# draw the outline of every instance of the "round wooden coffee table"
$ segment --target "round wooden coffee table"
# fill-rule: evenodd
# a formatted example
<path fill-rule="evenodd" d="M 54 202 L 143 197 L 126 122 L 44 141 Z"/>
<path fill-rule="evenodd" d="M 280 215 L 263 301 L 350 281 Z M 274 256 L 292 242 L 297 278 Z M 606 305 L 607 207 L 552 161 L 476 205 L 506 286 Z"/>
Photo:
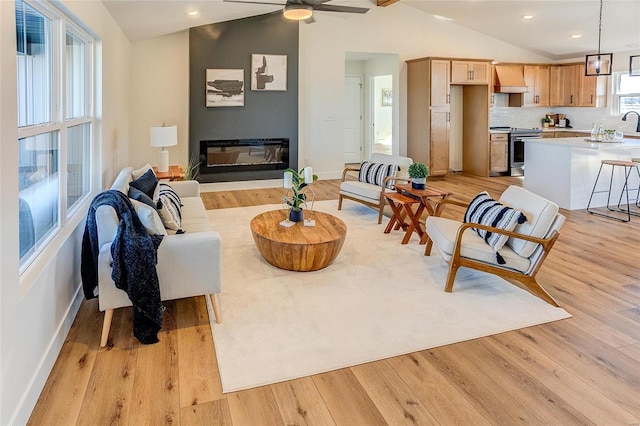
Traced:
<path fill-rule="evenodd" d="M 304 222 L 299 222 L 290 227 L 281 226 L 280 222 L 288 218 L 288 210 L 275 210 L 262 213 L 252 219 L 251 228 L 254 240 L 258 249 L 267 262 L 279 268 L 294 271 L 315 271 L 326 267 L 332 263 L 339 253 L 343 245 L 345 239 L 347 228 L 344 222 L 338 218 L 326 213 L 314 211 L 311 215 L 311 219 L 315 220 L 315 226 L 304 226 Z M 307 218 L 307 210 L 304 217 Z"/>

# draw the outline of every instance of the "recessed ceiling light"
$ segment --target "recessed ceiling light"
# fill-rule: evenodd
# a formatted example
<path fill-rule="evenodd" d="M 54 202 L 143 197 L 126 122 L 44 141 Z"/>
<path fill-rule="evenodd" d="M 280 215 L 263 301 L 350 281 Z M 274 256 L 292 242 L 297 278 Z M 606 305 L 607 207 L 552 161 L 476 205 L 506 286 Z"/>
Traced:
<path fill-rule="evenodd" d="M 524 14 L 523 19 L 528 20 L 533 19 L 534 16 L 532 15 L 525 15 Z"/>
<path fill-rule="evenodd" d="M 187 12 L 187 15 L 191 16 L 195 16 L 199 14 L 199 11 L 195 10 L 193 11 Z"/>
<path fill-rule="evenodd" d="M 572 33 L 571 38 L 576 39 L 580 38 L 583 36 L 580 34 L 573 34 Z"/>

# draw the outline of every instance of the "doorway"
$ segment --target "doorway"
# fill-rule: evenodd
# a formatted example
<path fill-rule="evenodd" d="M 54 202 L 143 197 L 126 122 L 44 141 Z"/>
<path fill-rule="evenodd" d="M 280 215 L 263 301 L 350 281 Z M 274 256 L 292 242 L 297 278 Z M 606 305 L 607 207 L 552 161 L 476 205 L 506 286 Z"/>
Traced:
<path fill-rule="evenodd" d="M 344 121 L 344 163 L 360 163 L 363 158 L 364 145 L 363 130 L 363 77 L 360 75 L 345 75 L 345 99 L 344 106 L 345 110 Z"/>
<path fill-rule="evenodd" d="M 345 138 L 345 162 L 359 162 L 370 157 L 372 153 L 378 152 L 391 153 L 395 155 L 406 155 L 406 145 L 400 142 L 398 101 L 400 64 L 399 55 L 386 53 L 356 52 L 345 52 L 345 104 L 344 108 Z M 356 127 L 360 130 L 359 145 L 353 142 L 358 134 L 353 131 L 356 117 L 362 125 Z M 347 78 L 356 76 L 360 77 L 359 83 L 348 83 Z M 360 107 L 360 115 L 353 112 L 355 107 Z M 358 91 L 355 90 L 354 84 L 361 84 Z M 360 98 L 359 104 L 355 100 L 359 92 Z"/>
<path fill-rule="evenodd" d="M 373 112 L 373 130 L 372 135 L 373 139 L 372 144 L 373 148 L 371 152 L 392 155 L 393 137 L 393 89 L 393 75 L 381 75 L 373 77 L 372 87 L 373 87 L 371 99 L 373 103 L 371 108 Z"/>

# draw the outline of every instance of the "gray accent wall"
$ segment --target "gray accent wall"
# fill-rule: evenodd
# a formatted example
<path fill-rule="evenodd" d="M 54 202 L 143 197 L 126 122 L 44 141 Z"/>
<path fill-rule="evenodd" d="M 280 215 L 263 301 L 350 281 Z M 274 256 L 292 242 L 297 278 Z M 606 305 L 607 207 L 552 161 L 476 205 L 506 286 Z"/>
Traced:
<path fill-rule="evenodd" d="M 252 17 L 191 28 L 189 38 L 190 83 L 189 156 L 198 158 L 201 140 L 262 138 L 288 138 L 290 143 L 290 166 L 297 170 L 298 146 L 298 22 L 286 20 L 281 12 Z M 206 69 L 244 69 L 244 107 L 206 107 L 205 80 Z M 287 55 L 287 91 L 251 91 L 251 54 Z M 215 174 L 200 174 L 201 180 L 207 182 L 281 178 L 283 171 L 270 171 Z"/>

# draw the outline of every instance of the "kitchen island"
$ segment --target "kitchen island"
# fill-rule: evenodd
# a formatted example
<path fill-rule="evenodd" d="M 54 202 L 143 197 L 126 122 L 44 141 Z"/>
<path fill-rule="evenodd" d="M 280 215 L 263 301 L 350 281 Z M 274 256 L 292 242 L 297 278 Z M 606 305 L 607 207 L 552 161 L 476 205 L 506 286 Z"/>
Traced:
<path fill-rule="evenodd" d="M 569 210 L 586 209 L 602 160 L 620 160 L 629 161 L 633 158 L 640 157 L 640 140 L 627 138 L 619 142 L 591 142 L 582 137 L 535 139 L 527 139 L 525 145 L 525 168 L 524 187 L 531 191 L 557 203 L 560 207 Z M 624 182 L 622 168 L 616 166 L 611 199 L 617 204 Z M 604 166 L 597 190 L 607 190 L 609 183 L 611 166 Z M 630 195 L 635 201 L 638 185 L 638 174 L 633 170 L 630 179 Z M 594 194 L 593 207 L 606 206 L 607 194 Z"/>

